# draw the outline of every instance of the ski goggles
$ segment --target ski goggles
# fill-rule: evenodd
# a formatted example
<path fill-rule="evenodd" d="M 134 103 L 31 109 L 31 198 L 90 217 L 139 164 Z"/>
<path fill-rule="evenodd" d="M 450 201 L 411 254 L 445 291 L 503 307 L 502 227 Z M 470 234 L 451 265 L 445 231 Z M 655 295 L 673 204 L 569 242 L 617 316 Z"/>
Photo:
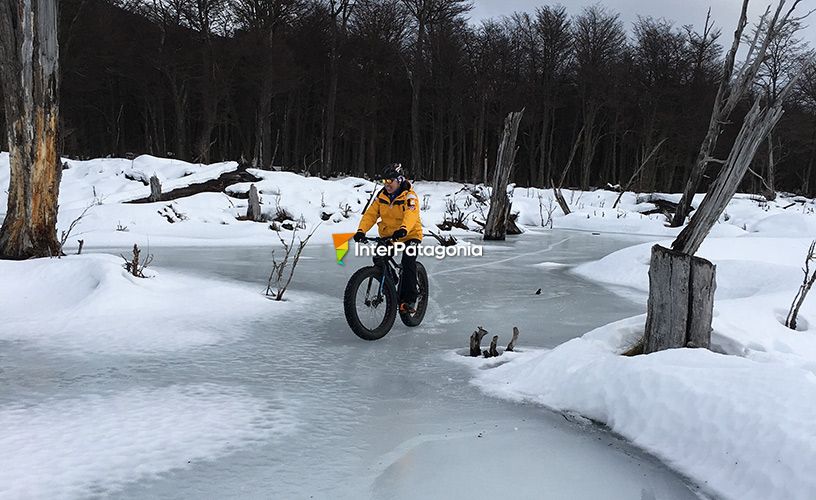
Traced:
<path fill-rule="evenodd" d="M 406 177 L 400 176 L 392 178 L 385 178 L 380 181 L 385 185 L 389 184 L 395 181 L 400 182 L 400 183 L 404 181 Z"/>

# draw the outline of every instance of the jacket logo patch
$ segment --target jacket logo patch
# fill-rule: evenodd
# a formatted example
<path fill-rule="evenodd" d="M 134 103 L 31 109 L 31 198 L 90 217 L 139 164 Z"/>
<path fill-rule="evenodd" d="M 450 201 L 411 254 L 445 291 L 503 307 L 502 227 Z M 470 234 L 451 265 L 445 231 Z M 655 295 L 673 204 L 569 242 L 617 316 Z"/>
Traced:
<path fill-rule="evenodd" d="M 413 198 L 409 198 L 407 201 L 407 208 L 411 210 L 416 210 L 417 203 L 416 202 L 417 200 Z"/>

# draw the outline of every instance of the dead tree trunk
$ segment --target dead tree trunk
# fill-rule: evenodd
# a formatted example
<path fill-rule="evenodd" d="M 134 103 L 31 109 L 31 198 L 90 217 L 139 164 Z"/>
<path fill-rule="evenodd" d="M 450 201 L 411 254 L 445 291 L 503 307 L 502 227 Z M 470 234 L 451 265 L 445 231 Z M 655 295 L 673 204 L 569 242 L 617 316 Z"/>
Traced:
<path fill-rule="evenodd" d="M 768 201 L 772 201 L 776 199 L 775 179 L 775 168 L 776 164 L 775 155 L 775 142 L 773 138 L 773 135 L 770 131 L 767 139 L 768 155 L 768 160 L 765 183 L 764 194 L 765 197 Z"/>
<path fill-rule="evenodd" d="M 524 112 L 523 108 L 520 112 L 510 112 L 505 120 L 502 138 L 498 151 L 496 169 L 494 175 L 491 198 L 491 204 L 484 231 L 484 240 L 504 240 L 506 235 L 509 212 L 509 199 L 507 195 L 507 188 L 516 153 L 516 141 L 519 124 Z"/>
<path fill-rule="evenodd" d="M 479 357 L 482 353 L 480 344 L 483 337 L 489 333 L 480 326 L 474 331 L 470 338 L 469 348 L 470 356 L 475 357 Z"/>
<path fill-rule="evenodd" d="M 497 349 L 498 335 L 493 336 L 488 350 L 483 353 L 485 357 L 495 357 L 499 356 Z"/>
<path fill-rule="evenodd" d="M 656 244 L 652 249 L 652 254 L 649 272 L 650 292 L 648 302 L 644 352 L 649 353 L 669 348 L 684 347 L 709 347 L 715 285 L 715 266 L 707 260 L 667 249 Z"/>
<path fill-rule="evenodd" d="M 620 193 L 613 204 L 612 208 L 615 209 L 621 200 L 624 193 L 628 191 L 631 187 L 637 177 L 664 142 L 668 139 L 664 138 L 656 145 L 641 163 L 641 165 L 635 170 L 630 178 L 627 182 L 621 189 Z"/>
<path fill-rule="evenodd" d="M 762 142 L 781 117 L 783 98 L 768 108 L 762 108 L 758 98 L 747 115 L 730 153 L 719 175 L 688 225 L 681 232 L 672 244 L 672 251 L 658 246 L 653 247 L 649 273 L 650 287 L 644 345 L 646 353 L 670 348 L 688 346 L 709 347 L 713 304 L 713 296 L 716 285 L 714 266 L 709 262 L 693 256 L 696 252 L 734 194 Z M 783 97 L 796 81 L 795 77 L 783 93 Z"/>
<path fill-rule="evenodd" d="M 796 331 L 797 325 L 797 319 L 800 308 L 805 298 L 816 281 L 816 272 L 811 272 L 810 266 L 810 262 L 816 260 L 816 240 L 814 240 L 809 247 L 803 268 L 804 276 L 803 282 L 798 291 L 793 301 L 786 317 L 785 326 Z"/>
<path fill-rule="evenodd" d="M 553 187 L 554 197 L 565 215 L 569 215 L 571 211 L 561 192 L 561 189 L 566 179 L 567 174 L 574 160 L 578 148 L 581 142 L 581 139 L 585 129 L 583 126 L 579 131 L 576 137 L 567 163 L 557 184 L 551 180 L 551 183 Z"/>
<path fill-rule="evenodd" d="M 56 0 L 11 0 L 0 2 L 0 77 L 4 89 L 3 99 L 10 157 L 10 177 L 7 213 L 0 232 L 0 258 L 21 259 L 60 255 L 60 245 L 56 232 L 59 184 L 62 170 L 58 154 L 59 92 L 59 80 L 57 27 L 58 9 Z"/>
<path fill-rule="evenodd" d="M 520 333 L 517 327 L 514 326 L 513 329 L 512 338 L 505 350 L 505 352 L 510 352 L 514 351 L 515 345 Z"/>
<path fill-rule="evenodd" d="M 750 165 L 759 147 L 783 114 L 782 103 L 784 95 L 772 106 L 768 108 L 760 107 L 760 99 L 756 100 L 747 115 L 740 131 L 718 177 L 716 179 L 690 222 L 681 232 L 672 244 L 674 250 L 693 255 L 718 219 L 731 199 Z M 788 86 L 784 94 L 792 88 Z M 792 81 L 797 81 L 796 76 Z"/>
<path fill-rule="evenodd" d="M 249 220 L 256 221 L 256 222 L 261 220 L 261 212 L 259 195 L 255 183 L 250 186 L 248 201 L 248 207 L 246 217 Z"/>
<path fill-rule="evenodd" d="M 150 187 L 151 193 L 148 199 L 149 202 L 156 202 L 161 201 L 162 190 L 161 183 L 157 176 L 155 174 L 150 177 Z"/>
<path fill-rule="evenodd" d="M 734 76 L 735 59 L 742 39 L 743 31 L 747 24 L 747 14 L 748 0 L 743 0 L 741 15 L 736 28 L 732 45 L 725 59 L 723 72 L 710 119 L 708 130 L 698 153 L 671 225 L 675 227 L 682 226 L 691 209 L 691 203 L 708 164 L 712 161 L 712 157 L 723 123 L 727 122 L 731 114 L 743 97 L 753 85 L 770 43 L 784 28 L 791 21 L 790 16 L 800 0 L 795 0 L 792 7 L 783 15 L 784 0 L 780 0 L 772 18 L 768 20 L 770 5 L 758 25 L 763 28 L 757 30 L 738 73 Z"/>

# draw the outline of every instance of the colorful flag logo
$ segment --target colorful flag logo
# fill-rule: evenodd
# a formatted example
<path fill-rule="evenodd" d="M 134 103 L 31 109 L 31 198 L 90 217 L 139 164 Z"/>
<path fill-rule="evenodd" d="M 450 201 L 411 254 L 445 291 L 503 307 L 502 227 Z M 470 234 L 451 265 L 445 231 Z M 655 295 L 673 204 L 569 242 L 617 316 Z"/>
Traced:
<path fill-rule="evenodd" d="M 349 246 L 348 241 L 353 237 L 355 233 L 336 233 L 332 235 L 335 248 L 337 261 L 338 265 L 345 265 L 343 259 L 347 253 Z"/>

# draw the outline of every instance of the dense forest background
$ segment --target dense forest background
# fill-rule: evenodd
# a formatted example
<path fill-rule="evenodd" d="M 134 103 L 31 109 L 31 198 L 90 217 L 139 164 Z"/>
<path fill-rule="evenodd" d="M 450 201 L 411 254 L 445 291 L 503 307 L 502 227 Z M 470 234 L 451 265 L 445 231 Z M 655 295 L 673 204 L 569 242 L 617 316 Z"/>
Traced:
<path fill-rule="evenodd" d="M 644 191 L 681 191 L 707 128 L 723 58 L 719 28 L 711 25 L 675 27 L 670 20 L 643 18 L 626 27 L 614 12 L 596 4 L 571 17 L 562 6 L 548 6 L 471 26 L 467 20 L 468 4 L 454 0 L 146 0 L 130 2 L 95 0 L 60 0 L 60 24 L 62 155 L 73 157 L 120 156 L 145 153 L 197 162 L 241 160 L 263 168 L 275 167 L 321 175 L 343 174 L 372 175 L 388 162 L 401 161 L 417 179 L 482 181 L 491 175 L 505 114 L 524 109 L 513 180 L 521 185 L 545 186 L 559 177 L 575 144 L 576 158 L 564 185 L 584 187 L 625 183 L 657 144 L 666 139 L 639 175 L 633 188 Z M 781 121 L 743 182 L 743 189 L 760 193 L 767 182 L 779 189 L 813 195 L 816 182 L 811 175 L 816 154 L 816 71 L 806 72 Z M 793 31 L 772 46 L 755 93 L 771 100 L 807 47 Z M 718 144 L 724 156 L 746 109 L 737 112 Z M 7 150 L 5 134 L 0 134 L 0 149 Z"/>

